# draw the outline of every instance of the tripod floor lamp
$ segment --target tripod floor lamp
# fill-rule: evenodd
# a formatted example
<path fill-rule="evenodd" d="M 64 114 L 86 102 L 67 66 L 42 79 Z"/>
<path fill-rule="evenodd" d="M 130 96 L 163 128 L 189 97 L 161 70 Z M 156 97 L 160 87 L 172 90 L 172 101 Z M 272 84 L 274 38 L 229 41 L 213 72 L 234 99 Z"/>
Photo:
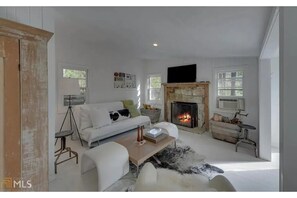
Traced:
<path fill-rule="evenodd" d="M 69 116 L 70 131 L 71 130 L 72 132 L 73 126 L 74 126 L 80 140 L 82 147 L 83 145 L 82 141 L 77 125 L 72 109 L 72 95 L 80 95 L 80 89 L 78 81 L 78 79 L 68 78 L 63 78 L 62 81 L 61 87 L 62 95 L 64 96 L 68 96 L 68 108 L 66 113 L 59 131 L 60 133 L 62 130 L 67 116 Z M 64 97 L 63 98 L 64 100 Z"/>

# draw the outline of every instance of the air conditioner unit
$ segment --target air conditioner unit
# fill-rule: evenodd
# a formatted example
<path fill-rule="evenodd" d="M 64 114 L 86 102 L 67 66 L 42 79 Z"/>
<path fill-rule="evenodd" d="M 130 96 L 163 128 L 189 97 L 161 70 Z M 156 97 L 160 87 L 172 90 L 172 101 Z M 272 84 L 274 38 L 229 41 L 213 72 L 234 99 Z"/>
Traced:
<path fill-rule="evenodd" d="M 232 98 L 218 97 L 218 108 L 222 109 L 233 110 L 245 110 L 245 106 L 244 99 L 242 98 Z"/>

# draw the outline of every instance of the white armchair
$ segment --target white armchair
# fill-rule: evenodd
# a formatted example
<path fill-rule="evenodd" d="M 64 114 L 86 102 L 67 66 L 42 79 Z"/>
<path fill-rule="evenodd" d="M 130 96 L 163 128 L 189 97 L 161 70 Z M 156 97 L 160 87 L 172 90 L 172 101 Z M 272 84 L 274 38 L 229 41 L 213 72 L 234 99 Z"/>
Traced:
<path fill-rule="evenodd" d="M 186 174 L 182 175 L 173 170 L 163 169 L 156 169 L 152 164 L 148 162 L 143 167 L 137 179 L 135 186 L 135 191 L 235 191 L 235 189 L 232 185 L 227 178 L 221 175 L 216 176 L 211 180 L 201 175 L 193 174 Z"/>

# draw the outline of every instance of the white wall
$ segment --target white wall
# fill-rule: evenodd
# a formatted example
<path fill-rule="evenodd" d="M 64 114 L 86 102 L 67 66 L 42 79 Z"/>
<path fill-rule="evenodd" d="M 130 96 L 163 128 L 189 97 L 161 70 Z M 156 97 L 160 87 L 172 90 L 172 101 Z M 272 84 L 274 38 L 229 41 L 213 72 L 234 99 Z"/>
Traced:
<path fill-rule="evenodd" d="M 30 7 L 0 7 L 0 17 L 28 25 L 38 28 L 46 30 L 55 33 L 54 18 L 54 12 L 52 8 Z M 48 43 L 48 108 L 49 142 L 49 179 L 52 180 L 54 175 L 54 143 L 55 125 L 56 117 L 55 119 L 56 105 L 56 81 L 55 48 L 55 34 Z"/>
<path fill-rule="evenodd" d="M 56 34 L 56 45 L 57 63 L 58 67 L 57 72 L 57 76 L 58 80 L 62 78 L 62 65 L 70 67 L 84 68 L 88 69 L 88 103 L 107 102 L 124 100 L 125 99 L 133 99 L 135 103 L 142 103 L 143 99 L 141 94 L 144 85 L 143 68 L 143 61 L 130 57 L 123 56 L 115 51 L 100 48 L 100 46 L 89 43 L 66 34 L 63 32 L 57 29 Z M 114 88 L 114 72 L 122 72 L 136 75 L 137 85 L 138 89 L 122 88 Z M 57 96 L 58 112 L 56 130 L 59 130 L 64 116 L 66 108 L 62 106 L 63 96 L 59 93 L 59 89 L 57 89 Z"/>
<path fill-rule="evenodd" d="M 279 146 L 279 84 L 279 30 L 279 8 L 274 8 L 271 14 L 269 23 L 267 27 L 260 56 L 259 58 L 263 65 L 261 63 L 258 69 L 262 71 L 259 74 L 260 90 L 259 88 L 260 106 L 260 142 L 260 157 L 269 160 L 271 159 L 271 154 L 277 150 Z M 267 70 L 265 70 L 265 64 L 263 63 L 267 63 Z M 267 90 L 270 90 L 270 95 L 268 98 L 268 94 Z M 270 106 L 267 105 L 269 104 L 265 101 L 269 101 Z M 271 151 L 273 146 L 273 152 Z M 271 141 L 269 144 L 268 140 Z"/>
<path fill-rule="evenodd" d="M 261 59 L 259 62 L 259 133 L 260 131 L 259 138 L 259 154 L 260 158 L 271 161 L 271 71 L 271 66 L 270 59 Z"/>
<path fill-rule="evenodd" d="M 296 114 L 297 110 L 296 100 L 297 96 L 296 87 L 296 78 L 297 70 L 296 63 L 297 41 L 297 7 L 281 7 L 280 10 L 280 175 L 280 187 L 282 191 L 297 191 L 297 184 L 296 180 L 297 172 L 296 165 L 297 161 L 297 157 L 296 153 L 297 149 Z"/>
<path fill-rule="evenodd" d="M 196 81 L 210 81 L 210 92 L 209 90 L 210 98 L 210 108 L 210 118 L 214 112 L 218 112 L 230 117 L 234 116 L 234 112 L 226 111 L 222 111 L 216 108 L 216 102 L 214 86 L 215 80 L 213 75 L 216 69 L 233 68 L 242 68 L 244 71 L 244 95 L 246 107 L 246 113 L 249 113 L 248 117 L 243 117 L 243 121 L 248 124 L 254 125 L 257 129 L 253 132 L 250 133 L 250 136 L 253 140 L 258 141 L 258 103 L 258 62 L 257 58 L 191 58 L 185 58 L 175 59 L 173 58 L 169 60 L 145 60 L 145 77 L 149 74 L 155 74 L 160 73 L 162 77 L 162 82 L 167 83 L 167 67 L 191 64 L 197 64 L 197 77 Z"/>
<path fill-rule="evenodd" d="M 278 57 L 276 58 L 272 58 L 271 61 L 271 146 L 277 149 L 279 148 L 279 59 Z"/>

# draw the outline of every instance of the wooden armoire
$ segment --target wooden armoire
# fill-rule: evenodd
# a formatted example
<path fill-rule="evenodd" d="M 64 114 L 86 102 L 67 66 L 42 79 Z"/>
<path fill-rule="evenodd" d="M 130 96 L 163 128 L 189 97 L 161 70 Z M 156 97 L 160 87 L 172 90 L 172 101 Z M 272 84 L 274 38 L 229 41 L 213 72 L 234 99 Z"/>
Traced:
<path fill-rule="evenodd" d="M 53 34 L 43 30 L 0 18 L 0 176 L 1 190 L 8 191 L 48 191 L 48 79 L 47 56 L 47 43 Z"/>

